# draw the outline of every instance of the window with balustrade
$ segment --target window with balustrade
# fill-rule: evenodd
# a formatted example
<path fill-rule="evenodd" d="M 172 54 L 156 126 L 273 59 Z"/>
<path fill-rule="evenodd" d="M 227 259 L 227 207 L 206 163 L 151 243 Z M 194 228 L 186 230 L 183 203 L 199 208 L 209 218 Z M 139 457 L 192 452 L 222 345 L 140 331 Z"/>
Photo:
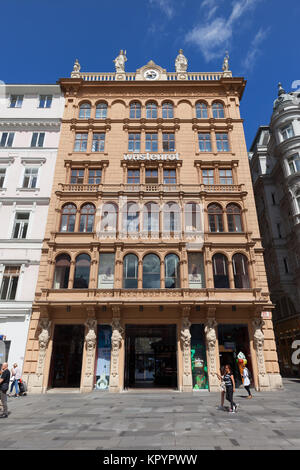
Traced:
<path fill-rule="evenodd" d="M 164 169 L 163 172 L 164 184 L 170 185 L 171 184 L 176 184 L 176 170 L 174 169 Z"/>
<path fill-rule="evenodd" d="M 127 184 L 140 184 L 140 170 L 138 169 L 128 169 L 127 172 Z"/>
<path fill-rule="evenodd" d="M 88 184 L 92 184 L 96 185 L 101 184 L 102 172 L 102 170 L 100 169 L 89 169 L 88 172 Z"/>
<path fill-rule="evenodd" d="M 70 182 L 72 184 L 83 184 L 84 182 L 84 169 L 79 169 L 73 168 L 71 169 Z"/>
<path fill-rule="evenodd" d="M 233 183 L 232 169 L 219 169 L 219 183 L 222 185 L 232 185 Z"/>
<path fill-rule="evenodd" d="M 204 185 L 213 185 L 215 184 L 214 171 L 213 169 L 202 169 L 202 181 Z"/>
<path fill-rule="evenodd" d="M 146 168 L 145 175 L 145 183 L 148 184 L 158 184 L 158 169 L 156 168 Z"/>

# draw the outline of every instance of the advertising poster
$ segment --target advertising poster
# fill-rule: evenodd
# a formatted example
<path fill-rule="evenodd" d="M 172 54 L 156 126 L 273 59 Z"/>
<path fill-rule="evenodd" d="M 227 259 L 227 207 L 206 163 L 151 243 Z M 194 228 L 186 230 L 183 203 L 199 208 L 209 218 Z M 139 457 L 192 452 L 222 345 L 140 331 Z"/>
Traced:
<path fill-rule="evenodd" d="M 112 329 L 110 325 L 98 325 L 98 332 L 97 355 L 96 380 L 96 388 L 102 390 L 108 389 L 109 383 L 110 369 L 111 347 L 111 341 Z"/>

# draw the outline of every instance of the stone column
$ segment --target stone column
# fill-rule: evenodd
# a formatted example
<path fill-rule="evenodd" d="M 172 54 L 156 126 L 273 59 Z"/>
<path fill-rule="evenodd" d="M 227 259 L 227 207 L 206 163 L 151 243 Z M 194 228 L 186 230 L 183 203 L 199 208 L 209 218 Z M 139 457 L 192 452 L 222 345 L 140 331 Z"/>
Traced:
<path fill-rule="evenodd" d="M 255 318 L 252 320 L 253 330 L 253 340 L 254 348 L 256 352 L 257 363 L 258 373 L 258 383 L 259 391 L 263 391 L 270 390 L 270 386 L 268 374 L 266 372 L 264 356 L 264 335 L 262 329 L 265 322 L 260 318 Z"/>
<path fill-rule="evenodd" d="M 110 375 L 109 392 L 120 392 L 120 387 L 119 380 L 120 382 L 119 369 L 119 360 L 120 350 L 123 338 L 124 330 L 121 326 L 120 321 L 120 316 L 116 317 L 116 313 L 120 315 L 120 311 L 119 307 L 113 307 L 114 311 L 113 313 L 112 328 L 111 351 L 111 362 Z"/>
<path fill-rule="evenodd" d="M 217 323 L 215 318 L 208 318 L 205 327 L 206 342 L 208 363 L 208 369 L 209 387 L 210 391 L 215 392 L 220 391 L 220 382 L 217 376 L 216 349 L 216 329 Z"/>
<path fill-rule="evenodd" d="M 51 321 L 47 318 L 41 318 L 39 322 L 38 329 L 40 332 L 38 337 L 39 347 L 39 353 L 37 366 L 35 374 L 32 379 L 28 385 L 28 387 L 31 393 L 44 393 L 46 389 L 43 384 L 45 375 L 45 362 L 48 344 L 49 344 L 50 336 Z"/>
<path fill-rule="evenodd" d="M 191 322 L 189 321 L 190 307 L 184 307 L 182 315 L 181 334 L 181 342 L 183 367 L 182 384 L 182 392 L 191 392 L 193 389 L 192 375 L 191 358 L 191 335 L 190 330 Z"/>
<path fill-rule="evenodd" d="M 85 347 L 86 351 L 85 358 L 85 367 L 84 374 L 81 387 L 81 392 L 92 392 L 94 385 L 94 377 L 95 355 L 96 348 L 97 330 L 97 318 L 88 318 L 85 323 L 86 330 L 85 339 Z"/>

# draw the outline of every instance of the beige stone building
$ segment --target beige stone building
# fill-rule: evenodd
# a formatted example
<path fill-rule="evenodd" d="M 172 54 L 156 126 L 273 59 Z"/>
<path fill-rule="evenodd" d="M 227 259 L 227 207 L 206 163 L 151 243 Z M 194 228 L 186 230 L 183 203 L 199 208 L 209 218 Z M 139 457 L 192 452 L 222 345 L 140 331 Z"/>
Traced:
<path fill-rule="evenodd" d="M 281 386 L 271 315 L 272 306 L 269 296 L 243 129 L 239 108 L 245 85 L 244 78 L 232 77 L 226 57 L 221 73 L 189 73 L 183 52 L 179 51 L 175 64 L 176 72 L 170 73 L 151 61 L 133 73 L 125 73 L 126 55 L 121 51 L 115 61 L 116 73 L 83 73 L 77 60 L 70 78 L 60 80 L 66 103 L 46 232 L 24 366 L 24 376 L 32 393 L 63 387 L 75 387 L 86 393 L 96 388 L 119 392 L 126 389 L 164 387 L 187 391 L 203 389 L 220 390 L 216 374 L 222 364 L 231 363 L 237 383 L 241 383 L 237 357 L 246 357 L 257 390 L 270 390 Z"/>

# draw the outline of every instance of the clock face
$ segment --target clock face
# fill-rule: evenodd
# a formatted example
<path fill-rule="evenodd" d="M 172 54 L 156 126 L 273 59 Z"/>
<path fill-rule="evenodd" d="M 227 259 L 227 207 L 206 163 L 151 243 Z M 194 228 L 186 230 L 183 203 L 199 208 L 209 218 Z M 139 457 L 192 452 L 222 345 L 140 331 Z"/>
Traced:
<path fill-rule="evenodd" d="M 157 79 L 159 75 L 158 71 L 157 71 L 153 69 L 149 69 L 144 72 L 144 78 L 148 80 L 155 80 Z"/>

